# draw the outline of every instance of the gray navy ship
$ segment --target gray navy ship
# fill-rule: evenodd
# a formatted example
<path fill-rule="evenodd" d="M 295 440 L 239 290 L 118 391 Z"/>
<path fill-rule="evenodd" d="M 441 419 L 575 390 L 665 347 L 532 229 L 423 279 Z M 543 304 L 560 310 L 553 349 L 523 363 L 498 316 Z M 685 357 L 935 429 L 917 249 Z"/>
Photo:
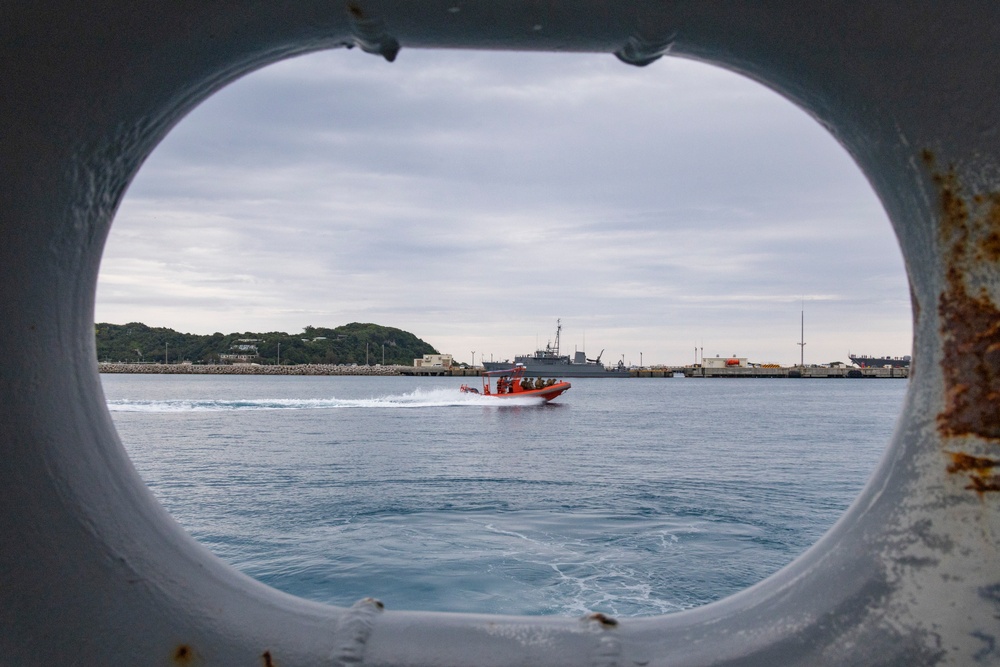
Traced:
<path fill-rule="evenodd" d="M 886 367 L 901 368 L 908 368 L 912 358 L 908 355 L 900 357 L 873 357 L 866 355 L 857 355 L 849 354 L 849 357 L 854 364 L 863 368 L 882 368 Z"/>
<path fill-rule="evenodd" d="M 603 351 L 594 359 L 587 359 L 584 351 L 576 351 L 572 357 L 560 354 L 561 320 L 557 320 L 557 329 L 554 345 L 550 340 L 543 349 L 537 350 L 531 355 L 517 355 L 513 361 L 483 362 L 484 369 L 491 371 L 510 369 L 516 364 L 522 364 L 525 368 L 524 377 L 563 378 L 586 378 L 591 377 L 602 378 L 629 377 L 629 371 L 620 361 L 616 367 L 608 369 L 600 361 Z"/>

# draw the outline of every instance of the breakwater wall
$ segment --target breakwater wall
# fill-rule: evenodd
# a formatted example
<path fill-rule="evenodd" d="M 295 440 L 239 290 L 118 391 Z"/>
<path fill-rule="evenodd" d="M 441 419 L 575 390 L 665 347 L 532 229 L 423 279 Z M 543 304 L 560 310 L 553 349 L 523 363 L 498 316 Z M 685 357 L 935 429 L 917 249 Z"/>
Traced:
<path fill-rule="evenodd" d="M 230 365 L 214 364 L 150 364 L 128 363 L 102 363 L 98 364 L 99 373 L 160 374 L 209 374 L 232 375 L 353 375 L 384 376 L 401 375 L 400 367 L 390 366 L 347 366 L 323 364 L 277 365 L 259 365 L 237 364 Z"/>
<path fill-rule="evenodd" d="M 399 366 L 352 366 L 317 364 L 285 365 L 209 364 L 103 363 L 98 364 L 100 373 L 171 374 L 276 375 L 405 376 L 480 376 L 483 369 Z M 892 378 L 905 379 L 909 377 L 909 368 L 853 368 L 797 367 L 766 368 L 760 367 L 736 368 L 706 368 L 689 366 L 648 369 L 632 369 L 628 376 L 644 378 L 670 378 L 674 377 L 703 378 Z M 606 377 L 622 377 L 610 374 Z"/>
<path fill-rule="evenodd" d="M 872 378 L 885 378 L 908 379 L 910 368 L 869 368 L 805 366 L 785 367 L 739 367 L 711 368 L 686 366 L 688 367 L 668 367 L 661 369 L 634 369 L 629 373 L 633 377 L 666 377 L 709 378 Z"/>

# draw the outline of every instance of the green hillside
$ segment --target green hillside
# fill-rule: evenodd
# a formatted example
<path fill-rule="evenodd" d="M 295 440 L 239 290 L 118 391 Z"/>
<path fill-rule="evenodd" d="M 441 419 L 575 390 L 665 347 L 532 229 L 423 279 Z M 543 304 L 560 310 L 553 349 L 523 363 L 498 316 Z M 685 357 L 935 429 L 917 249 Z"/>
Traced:
<path fill-rule="evenodd" d="M 380 364 L 385 364 L 412 365 L 414 359 L 437 352 L 432 346 L 408 332 L 396 328 L 367 323 L 353 323 L 334 328 L 307 326 L 301 334 L 278 332 L 255 333 L 251 332 L 203 335 L 180 333 L 168 328 L 150 327 L 141 323 L 117 324 L 97 323 L 96 327 L 97 360 L 111 362 L 138 361 L 163 363 L 167 354 L 171 364 L 186 360 L 195 363 L 226 363 L 226 355 L 247 355 L 253 363 L 277 364 L 280 353 L 280 364 Z"/>

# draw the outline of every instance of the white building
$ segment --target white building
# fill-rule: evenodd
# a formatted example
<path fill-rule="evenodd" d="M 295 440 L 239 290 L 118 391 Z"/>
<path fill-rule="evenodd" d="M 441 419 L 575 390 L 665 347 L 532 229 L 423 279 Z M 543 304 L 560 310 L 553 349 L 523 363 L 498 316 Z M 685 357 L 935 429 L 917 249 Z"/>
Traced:
<path fill-rule="evenodd" d="M 262 342 L 261 339 L 238 339 L 231 345 L 229 353 L 220 354 L 219 359 L 221 363 L 228 363 L 236 365 L 241 364 L 250 364 L 259 359 L 259 353 L 256 343 Z"/>
<path fill-rule="evenodd" d="M 420 359 L 414 359 L 413 365 L 416 367 L 438 367 L 447 369 L 451 368 L 453 361 L 452 355 L 448 354 L 426 354 Z"/>
<path fill-rule="evenodd" d="M 702 358 L 702 366 L 705 368 L 743 368 L 748 367 L 748 358 L 739 358 L 735 357 L 706 357 Z"/>

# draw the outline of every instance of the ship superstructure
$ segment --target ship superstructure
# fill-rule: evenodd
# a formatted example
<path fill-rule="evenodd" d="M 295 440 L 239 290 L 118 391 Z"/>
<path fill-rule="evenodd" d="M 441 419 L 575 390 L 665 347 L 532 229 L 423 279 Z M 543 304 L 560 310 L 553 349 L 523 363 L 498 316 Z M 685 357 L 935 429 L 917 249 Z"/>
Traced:
<path fill-rule="evenodd" d="M 508 369 L 515 364 L 522 364 L 525 368 L 524 377 L 569 377 L 573 378 L 592 377 L 608 378 L 629 376 L 629 371 L 621 362 L 616 367 L 609 369 L 600 362 L 603 351 L 594 359 L 588 359 L 584 351 L 576 351 L 572 357 L 560 353 L 561 320 L 557 320 L 557 329 L 554 341 L 548 340 L 544 348 L 536 350 L 533 354 L 516 356 L 513 362 L 507 360 L 498 362 L 483 362 L 483 366 L 489 371 Z"/>

